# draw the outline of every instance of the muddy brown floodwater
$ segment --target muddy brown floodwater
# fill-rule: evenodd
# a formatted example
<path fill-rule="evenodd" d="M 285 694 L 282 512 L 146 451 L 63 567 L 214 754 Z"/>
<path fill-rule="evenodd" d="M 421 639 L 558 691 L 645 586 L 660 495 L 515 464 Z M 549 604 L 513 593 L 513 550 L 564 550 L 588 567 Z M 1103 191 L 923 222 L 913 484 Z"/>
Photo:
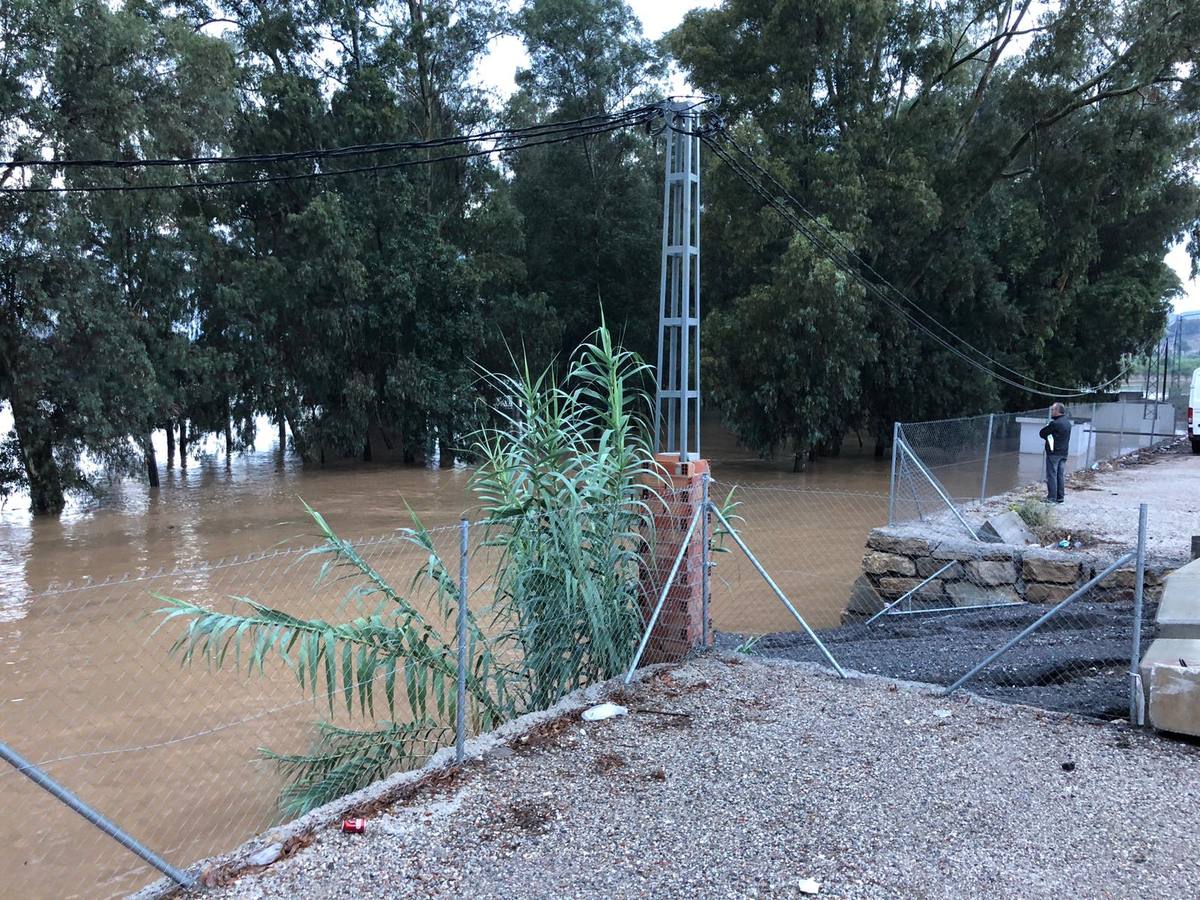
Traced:
<path fill-rule="evenodd" d="M 59 519 L 32 519 L 19 498 L 0 511 L 0 737 L 173 862 L 183 865 L 236 844 L 271 823 L 280 780 L 271 769 L 256 761 L 255 747 L 302 750 L 313 720 L 329 710 L 302 699 L 290 674 L 271 667 L 260 677 L 179 667 L 166 652 L 181 626 L 154 633 L 155 591 L 221 605 L 229 594 L 247 595 L 307 615 L 337 616 L 337 605 L 312 593 L 317 564 L 293 552 L 212 567 L 219 560 L 315 543 L 315 530 L 299 500 L 310 502 L 345 537 L 383 539 L 367 546 L 371 561 L 398 583 L 406 584 L 424 556 L 394 539 L 394 530 L 408 524 L 407 506 L 431 527 L 452 526 L 469 506 L 469 470 L 374 465 L 303 467 L 267 443 L 228 462 L 211 444 L 185 469 L 163 470 L 162 486 L 154 492 L 134 481 L 115 481 L 101 500 L 75 504 Z M 746 539 L 803 613 L 817 626 L 835 625 L 857 572 L 867 531 L 886 520 L 889 462 L 849 437 L 841 455 L 792 474 L 790 459 L 761 462 L 718 429 L 708 429 L 703 452 L 712 462 L 717 497 L 737 482 Z M 0 882 L 6 895 L 30 897 L 99 897 L 120 895 L 153 879 L 148 868 L 7 768 L 0 772 Z M 786 612 L 739 554 L 719 556 L 713 582 L 713 614 L 717 629 L 751 633 L 792 628 Z M 454 559 L 458 536 L 448 527 L 437 538 Z M 79 587 L 129 575 L 134 581 Z"/>

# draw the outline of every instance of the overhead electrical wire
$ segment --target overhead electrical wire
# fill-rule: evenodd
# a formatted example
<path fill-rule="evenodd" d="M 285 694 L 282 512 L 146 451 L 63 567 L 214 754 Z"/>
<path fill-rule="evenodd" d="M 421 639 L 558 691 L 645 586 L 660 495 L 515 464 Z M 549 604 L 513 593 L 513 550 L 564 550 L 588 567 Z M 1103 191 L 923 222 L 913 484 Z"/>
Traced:
<path fill-rule="evenodd" d="M 398 152 L 415 152 L 464 146 L 460 152 L 348 167 L 238 178 L 222 178 L 176 182 L 114 185 L 59 185 L 0 189 L 0 193 L 100 193 L 222 188 L 385 172 L 440 162 L 460 160 L 571 141 L 635 126 L 648 126 L 656 119 L 664 119 L 671 130 L 681 130 L 672 119 L 713 101 L 711 97 L 701 97 L 687 107 L 668 109 L 664 103 L 647 104 L 615 113 L 597 114 L 558 122 L 514 128 L 500 128 L 436 139 L 365 144 L 272 153 L 178 158 L 112 159 L 15 159 L 0 163 L 5 168 L 97 169 L 116 170 L 236 165 L 271 165 L 302 161 L 319 162 Z M 946 326 L 886 279 L 792 194 L 714 119 L 715 124 L 696 132 L 705 145 L 780 216 L 865 289 L 927 337 L 982 373 L 1020 390 L 1055 399 L 1075 399 L 1093 394 L 1126 379 L 1133 366 L 1103 384 L 1087 388 L 1070 388 L 1039 381 L 995 359 Z M 732 147 L 788 200 L 789 208 L 717 140 Z M 828 243 L 794 213 L 792 206 L 828 238 Z M 939 335 L 915 315 L 910 308 L 943 333 Z M 481 142 L 492 146 L 470 148 Z M 869 271 L 874 281 L 862 274 Z"/>
<path fill-rule="evenodd" d="M 236 178 L 195 179 L 184 182 L 143 183 L 139 184 L 25 186 L 0 189 L 0 193 L 100 193 L 220 188 L 385 172 L 439 162 L 459 160 L 566 142 L 630 127 L 647 125 L 664 114 L 662 104 L 650 104 L 610 114 L 601 114 L 560 122 L 516 128 L 497 129 L 438 139 L 311 149 L 281 153 L 221 157 L 217 156 L 159 159 L 103 160 L 11 160 L 1 165 L 11 167 L 38 167 L 62 169 L 132 169 L 226 165 L 271 165 L 288 162 L 333 160 L 385 153 L 430 150 L 456 146 L 467 148 L 459 152 L 357 166 Z M 477 143 L 491 143 L 484 147 L 469 147 Z M 690 109 L 703 104 L 703 100 L 691 105 Z"/>
<path fill-rule="evenodd" d="M 752 155 L 724 130 L 719 136 L 742 155 L 759 173 L 770 181 L 794 207 L 798 209 L 808 220 L 827 235 L 832 242 L 844 252 L 846 256 L 867 271 L 875 279 L 877 284 L 887 289 L 898 299 L 910 307 L 943 332 L 949 335 L 990 364 L 1030 383 L 1051 390 L 1072 392 L 1076 387 L 1042 382 L 1004 364 L 955 333 L 889 281 L 852 249 L 836 232 L 802 204 L 777 178 L 754 159 Z"/>
<path fill-rule="evenodd" d="M 1053 399 L 1076 399 L 1097 393 L 1126 379 L 1131 367 L 1112 379 L 1096 386 L 1065 388 L 1038 381 L 991 358 L 937 320 L 879 275 L 840 240 L 835 240 L 845 253 L 840 255 L 726 150 L 712 135 L 717 134 L 733 143 L 722 127 L 698 135 L 717 157 L 745 182 L 778 214 L 798 231 L 812 244 L 872 295 L 894 311 L 920 332 L 968 364 L 992 378 L 1020 390 Z M 852 258 L 873 273 L 907 304 L 935 323 L 943 332 L 983 356 L 988 362 L 976 359 L 927 326 L 900 303 L 883 291 L 879 284 L 865 277 L 859 269 L 851 263 Z M 819 228 L 836 238 L 835 234 L 809 212 L 804 210 Z M 776 179 L 755 163 L 757 168 L 778 184 Z M 739 147 L 740 152 L 753 162 L 752 158 Z"/>
<path fill-rule="evenodd" d="M 386 172 L 439 162 L 460 160 L 540 146 L 567 142 L 581 137 L 606 133 L 640 123 L 623 122 L 579 130 L 560 136 L 527 141 L 509 145 L 499 145 L 432 157 L 411 159 L 338 169 L 326 169 L 314 171 L 233 179 L 196 180 L 184 182 L 148 183 L 143 184 L 28 187 L 2 189 L 0 193 L 99 193 L 156 191 L 190 189 L 206 189 L 320 179 L 350 175 Z"/>
<path fill-rule="evenodd" d="M 615 113 L 599 114 L 558 122 L 511 128 L 499 128 L 434 139 L 362 144 L 331 148 L 310 148 L 296 151 L 226 156 L 109 159 L 101 158 L 64 159 L 24 158 L 7 160 L 0 164 L 4 167 L 34 167 L 60 169 L 85 168 L 112 168 L 189 167 L 198 165 L 265 164 L 303 160 L 333 159 L 390 152 L 440 148 L 447 146 L 527 136 L 536 137 L 629 119 L 636 119 L 657 112 L 658 105 L 647 105 Z"/>

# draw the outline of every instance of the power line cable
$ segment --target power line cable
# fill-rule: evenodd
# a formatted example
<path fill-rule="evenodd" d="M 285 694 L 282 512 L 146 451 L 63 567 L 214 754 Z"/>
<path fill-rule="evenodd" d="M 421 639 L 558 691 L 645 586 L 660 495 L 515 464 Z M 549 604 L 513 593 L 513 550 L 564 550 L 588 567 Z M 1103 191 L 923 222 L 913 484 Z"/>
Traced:
<path fill-rule="evenodd" d="M 728 166 L 789 224 L 869 292 L 911 324 L 915 328 L 945 349 L 986 375 L 1020 390 L 1055 399 L 1075 399 L 1096 393 L 1124 379 L 1129 370 L 1098 386 L 1064 392 L 1046 391 L 1009 377 L 968 355 L 929 328 L 906 309 L 883 292 L 876 284 L 865 278 L 847 259 L 840 256 L 789 209 L 785 206 L 730 154 L 707 134 L 700 134 L 701 138 L 720 160 Z M 956 334 L 941 326 L 956 338 Z"/>
<path fill-rule="evenodd" d="M 647 124 L 657 112 L 576 129 L 549 137 L 503 144 L 496 138 L 493 146 L 427 158 L 411 159 L 346 168 L 235 179 L 199 180 L 180 182 L 115 185 L 69 185 L 38 187 L 7 188 L 0 190 L 0 194 L 35 193 L 77 194 L 174 190 L 187 189 L 207 189 L 327 178 L 358 174 L 383 172 L 447 161 L 461 160 L 571 141 L 584 137 L 602 134 L 633 126 Z"/>
<path fill-rule="evenodd" d="M 944 348 L 987 375 L 1020 390 L 1056 399 L 1071 399 L 1087 396 L 1123 379 L 1129 370 L 1102 385 L 1069 393 L 1053 393 L 1035 388 L 1004 375 L 970 357 L 928 328 L 911 314 L 880 291 L 877 286 L 867 280 L 829 247 L 764 189 L 753 181 L 753 176 L 730 157 L 723 155 L 721 149 L 714 144 L 709 144 L 716 154 L 759 193 L 770 206 L 837 265 L 914 327 Z"/>
<path fill-rule="evenodd" d="M 200 165 L 250 164 L 343 158 L 405 150 L 437 149 L 453 145 L 518 138 L 551 136 L 556 133 L 622 121 L 631 124 L 641 124 L 647 118 L 662 115 L 665 104 L 679 100 L 694 100 L 690 104 L 681 107 L 681 111 L 689 111 L 713 102 L 714 98 L 705 95 L 671 96 L 663 101 L 608 113 L 599 113 L 568 120 L 524 126 L 496 128 L 459 135 L 430 139 L 353 145 L 331 148 L 310 148 L 301 150 L 228 156 L 204 156 L 159 158 L 107 159 L 103 158 L 69 159 L 20 158 L 0 162 L 0 167 L 10 168 L 25 167 L 61 169 L 78 168 L 117 168 L 186 167 Z"/>
<path fill-rule="evenodd" d="M 114 159 L 47 159 L 29 158 L 8 160 L 0 164 L 5 167 L 30 167 L 60 169 L 85 168 L 123 169 L 161 167 L 187 167 L 199 165 L 262 164 L 307 160 L 334 159 L 399 151 L 434 149 L 475 142 L 504 140 L 508 138 L 539 137 L 621 121 L 637 120 L 658 110 L 658 105 L 645 105 L 616 113 L 597 114 L 565 121 L 510 128 L 499 128 L 441 138 L 355 145 L 332 148 L 312 148 L 294 151 L 227 156 L 200 156 L 177 158 Z"/>
<path fill-rule="evenodd" d="M 1011 368 L 974 345 L 941 322 L 894 285 L 853 250 L 837 233 L 803 205 L 776 177 L 755 160 L 751 154 L 726 132 L 722 131 L 718 135 L 737 150 L 760 173 L 764 176 L 811 222 L 823 231 L 845 254 L 868 272 L 881 284 L 889 290 L 900 300 L 913 309 L 940 330 L 959 342 L 969 350 L 977 354 L 989 364 L 1029 383 L 1053 391 L 1068 392 L 1078 390 L 1077 386 L 1064 386 L 1040 381 L 1018 370 Z"/>

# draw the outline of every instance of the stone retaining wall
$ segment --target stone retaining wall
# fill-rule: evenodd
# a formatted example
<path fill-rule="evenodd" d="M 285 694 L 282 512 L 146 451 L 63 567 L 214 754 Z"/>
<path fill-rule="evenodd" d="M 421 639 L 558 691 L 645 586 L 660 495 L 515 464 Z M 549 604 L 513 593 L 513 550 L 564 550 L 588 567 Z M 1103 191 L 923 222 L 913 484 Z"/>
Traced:
<path fill-rule="evenodd" d="M 843 617 L 851 620 L 877 611 L 882 605 L 917 587 L 923 580 L 946 568 L 912 597 L 914 609 L 1011 602 L 1058 603 L 1117 559 L 1125 551 L 1080 551 L 975 542 L 932 535 L 915 525 L 874 528 L 868 538 L 860 576 Z M 1132 562 L 1111 574 L 1088 599 L 1103 601 L 1132 599 L 1136 577 Z M 1161 593 L 1163 576 L 1175 566 L 1163 561 L 1147 560 L 1145 599 L 1156 600 Z"/>

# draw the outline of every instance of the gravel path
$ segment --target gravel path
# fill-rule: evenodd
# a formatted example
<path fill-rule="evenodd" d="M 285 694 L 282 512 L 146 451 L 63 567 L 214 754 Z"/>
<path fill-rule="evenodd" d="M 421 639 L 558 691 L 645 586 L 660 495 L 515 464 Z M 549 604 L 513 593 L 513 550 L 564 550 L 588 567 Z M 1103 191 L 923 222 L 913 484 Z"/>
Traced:
<path fill-rule="evenodd" d="M 1125 601 L 1099 602 L 1077 601 L 974 678 L 965 689 L 986 697 L 1111 720 L 1128 716 L 1129 679 L 1133 603 Z M 847 669 L 947 687 L 1049 609 L 1047 605 L 1016 604 L 992 609 L 909 616 L 885 616 L 870 625 L 856 623 L 817 632 L 839 663 Z M 758 656 L 819 663 L 825 658 L 805 633 L 793 631 L 769 634 L 756 639 L 734 633 L 717 633 L 716 648 L 733 651 L 754 639 L 752 652 Z M 1142 647 L 1154 638 L 1156 603 L 1147 602 L 1143 610 Z"/>
<path fill-rule="evenodd" d="M 1200 456 L 1191 456 L 1189 442 L 1183 441 L 1102 463 L 1096 471 L 1086 470 L 1075 473 L 1069 479 L 1065 503 L 1052 509 L 1054 526 L 1067 532 L 1090 535 L 1101 542 L 1130 547 L 1136 546 L 1139 503 L 1146 502 L 1149 506 L 1147 544 L 1148 554 L 1184 562 L 1190 559 L 1191 535 L 1200 533 L 1200 507 L 1195 498 L 1200 495 Z M 1035 485 L 971 507 L 973 517 L 981 520 L 990 514 L 1003 511 L 1015 496 L 1029 496 L 1039 500 L 1044 493 L 1043 485 Z"/>
<path fill-rule="evenodd" d="M 632 709 L 630 716 L 587 725 L 573 715 L 512 750 L 503 748 L 443 786 L 370 819 L 362 836 L 323 830 L 310 847 L 262 872 L 205 895 L 212 898 L 513 897 L 713 897 L 798 896 L 802 879 L 818 880 L 823 897 L 1179 897 L 1193 895 L 1200 876 L 1195 846 L 1200 834 L 1200 749 L 1081 720 L 963 697 L 947 701 L 875 678 L 841 682 L 801 664 L 708 657 L 641 684 L 623 700 Z"/>
<path fill-rule="evenodd" d="M 1080 470 L 1069 476 L 1065 503 L 1050 508 L 1053 531 L 1084 538 L 1086 548 L 1131 549 L 1136 545 L 1140 502 L 1149 505 L 1147 547 L 1149 556 L 1178 565 L 1190 560 L 1190 536 L 1200 533 L 1200 505 L 1194 500 L 1200 493 L 1200 456 L 1192 456 L 1187 439 L 1101 463 L 1095 470 Z M 1008 511 L 1011 505 L 1024 499 L 1041 500 L 1044 496 L 1044 483 L 1038 481 L 993 497 L 984 502 L 959 501 L 959 507 L 968 520 L 977 526 L 989 517 Z M 962 540 L 965 532 L 950 512 L 938 510 L 920 525 L 925 534 Z"/>

